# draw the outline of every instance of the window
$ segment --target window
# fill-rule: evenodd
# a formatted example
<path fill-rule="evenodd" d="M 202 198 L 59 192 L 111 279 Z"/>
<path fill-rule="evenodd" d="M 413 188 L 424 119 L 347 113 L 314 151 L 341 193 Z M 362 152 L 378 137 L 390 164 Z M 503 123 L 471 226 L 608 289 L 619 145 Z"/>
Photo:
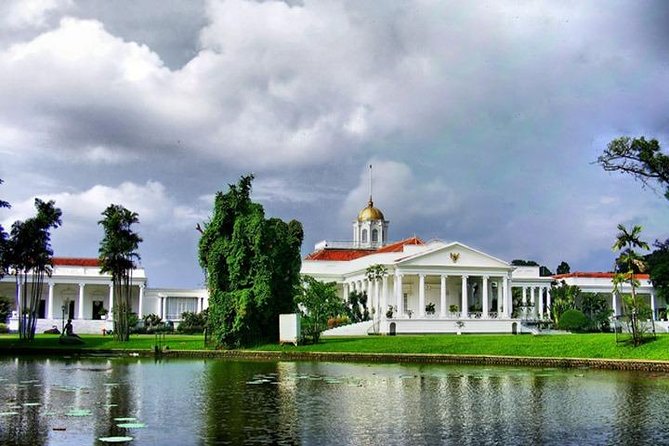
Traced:
<path fill-rule="evenodd" d="M 167 315 L 166 319 L 171 320 L 180 320 L 182 317 L 182 313 L 187 312 L 197 312 L 197 298 L 168 297 L 167 300 Z"/>
<path fill-rule="evenodd" d="M 373 229 L 372 231 L 371 240 L 373 242 L 378 242 L 378 231 L 377 229 Z"/>
<path fill-rule="evenodd" d="M 361 240 L 362 238 L 362 243 L 367 243 L 368 234 L 367 233 L 367 229 L 363 229 L 362 231 L 362 235 Z"/>

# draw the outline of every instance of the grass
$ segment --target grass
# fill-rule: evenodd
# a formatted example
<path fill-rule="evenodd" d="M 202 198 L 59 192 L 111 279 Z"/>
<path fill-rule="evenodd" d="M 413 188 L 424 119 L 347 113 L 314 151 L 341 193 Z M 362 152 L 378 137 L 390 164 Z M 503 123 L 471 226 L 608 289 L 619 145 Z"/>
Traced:
<path fill-rule="evenodd" d="M 56 349 L 91 351 L 100 350 L 153 350 L 156 340 L 155 335 L 131 335 L 129 342 L 119 342 L 114 340 L 113 336 L 107 336 L 88 334 L 79 335 L 85 344 L 79 345 L 62 345 L 58 343 L 59 335 L 52 335 L 36 334 L 35 339 L 29 342 L 21 341 L 16 334 L 0 335 L 0 351 L 15 348 Z M 191 335 L 167 334 L 163 343 L 173 350 L 204 350 L 204 335 Z"/>
<path fill-rule="evenodd" d="M 547 336 L 515 335 L 431 335 L 369 336 L 365 337 L 324 339 L 319 344 L 295 346 L 289 345 L 267 344 L 248 349 L 254 351 L 385 353 L 482 355 L 504 356 L 553 357 L 627 359 L 644 359 L 669 361 L 669 335 L 663 334 L 639 347 L 635 348 L 630 345 L 615 342 L 615 334 L 596 333 Z M 63 346 L 58 343 L 58 336 L 38 334 L 33 342 L 20 342 L 17 335 L 0 335 L 0 352 L 16 348 L 55 349 L 79 349 L 83 351 L 108 350 L 152 350 L 155 344 L 155 335 L 132 335 L 130 341 L 124 343 L 115 341 L 113 337 L 98 335 L 82 335 L 85 344 L 78 346 Z M 203 335 L 188 335 L 170 334 L 165 337 L 164 344 L 172 350 L 205 350 Z"/>
<path fill-rule="evenodd" d="M 298 346 L 269 344 L 256 347 L 254 350 L 267 351 L 353 352 L 364 353 L 454 354 L 467 355 L 591 358 L 669 360 L 669 335 L 658 335 L 657 339 L 646 343 L 636 348 L 626 344 L 616 343 L 614 334 L 596 333 L 546 336 L 516 335 L 410 335 L 390 337 L 386 336 L 351 338 L 338 338 L 322 340 L 319 344 Z"/>

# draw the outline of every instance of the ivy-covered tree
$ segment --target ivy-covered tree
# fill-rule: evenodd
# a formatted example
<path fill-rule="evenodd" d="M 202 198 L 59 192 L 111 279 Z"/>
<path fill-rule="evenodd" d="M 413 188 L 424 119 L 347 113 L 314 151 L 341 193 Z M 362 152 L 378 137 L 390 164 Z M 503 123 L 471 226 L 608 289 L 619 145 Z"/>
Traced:
<path fill-rule="evenodd" d="M 623 296 L 623 302 L 627 308 L 628 322 L 634 345 L 638 346 L 643 342 L 644 326 L 639 322 L 646 316 L 647 308 L 636 294 L 636 289 L 641 285 L 636 275 L 646 270 L 643 258 L 634 249 L 649 250 L 648 244 L 640 239 L 641 226 L 635 225 L 630 231 L 623 225 L 619 223 L 616 240 L 612 247 L 613 251 L 621 251 L 615 263 L 615 273 L 613 278 L 614 292 L 619 292 L 623 284 L 629 284 L 631 291 L 630 296 Z"/>
<path fill-rule="evenodd" d="M 100 243 L 99 252 L 100 272 L 111 274 L 112 278 L 114 298 L 112 311 L 114 324 L 114 338 L 119 341 L 128 341 L 130 332 L 131 294 L 132 273 L 136 266 L 136 261 L 140 259 L 137 250 L 143 239 L 133 230 L 132 225 L 139 223 L 138 214 L 127 209 L 121 205 L 111 204 L 102 213 L 104 218 L 97 223 L 103 227 L 104 235 Z"/>
<path fill-rule="evenodd" d="M 220 346 L 234 348 L 266 341 L 278 340 L 278 314 L 294 312 L 294 290 L 301 280 L 299 275 L 301 264 L 300 249 L 303 238 L 303 230 L 300 222 L 293 220 L 287 223 L 277 218 L 266 219 L 262 205 L 252 201 L 250 197 L 253 175 L 242 176 L 237 185 L 229 185 L 228 193 L 218 192 L 215 197 L 213 215 L 201 231 L 202 235 L 199 244 L 199 263 L 205 272 L 209 294 L 209 325 Z"/>
<path fill-rule="evenodd" d="M 641 181 L 643 185 L 654 189 L 657 183 L 663 190 L 665 198 L 669 199 L 669 155 L 662 153 L 659 142 L 655 139 L 647 140 L 643 137 L 637 138 L 621 137 L 611 141 L 597 161 L 605 170 L 630 174 L 637 180 Z"/>
<path fill-rule="evenodd" d="M 17 297 L 19 320 L 19 335 L 21 339 L 30 340 L 34 339 L 38 314 L 39 305 L 43 292 L 43 288 L 45 277 L 51 276 L 53 251 L 50 242 L 50 230 L 60 226 L 62 213 L 60 209 L 55 207 L 54 201 L 45 202 L 36 197 L 35 202 L 36 216 L 25 220 L 13 223 L 9 238 L 6 244 L 4 255 L 7 268 L 11 270 L 15 276 L 17 285 Z"/>

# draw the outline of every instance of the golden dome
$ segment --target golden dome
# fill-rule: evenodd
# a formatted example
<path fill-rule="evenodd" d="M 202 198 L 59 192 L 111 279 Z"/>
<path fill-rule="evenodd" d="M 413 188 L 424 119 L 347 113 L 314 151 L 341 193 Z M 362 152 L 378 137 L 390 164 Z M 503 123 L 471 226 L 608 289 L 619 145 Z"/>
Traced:
<path fill-rule="evenodd" d="M 377 208 L 373 206 L 373 202 L 371 197 L 366 208 L 361 210 L 358 216 L 358 221 L 367 221 L 380 220 L 384 220 L 384 216 L 382 212 Z"/>

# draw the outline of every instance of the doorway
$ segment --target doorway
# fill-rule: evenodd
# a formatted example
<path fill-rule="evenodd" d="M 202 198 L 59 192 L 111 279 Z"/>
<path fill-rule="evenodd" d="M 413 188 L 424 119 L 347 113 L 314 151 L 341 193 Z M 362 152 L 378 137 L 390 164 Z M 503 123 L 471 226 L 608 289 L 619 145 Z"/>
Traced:
<path fill-rule="evenodd" d="M 101 313 L 104 307 L 103 305 L 103 301 L 99 300 L 93 300 L 92 303 L 92 319 L 95 320 L 101 320 Z"/>

